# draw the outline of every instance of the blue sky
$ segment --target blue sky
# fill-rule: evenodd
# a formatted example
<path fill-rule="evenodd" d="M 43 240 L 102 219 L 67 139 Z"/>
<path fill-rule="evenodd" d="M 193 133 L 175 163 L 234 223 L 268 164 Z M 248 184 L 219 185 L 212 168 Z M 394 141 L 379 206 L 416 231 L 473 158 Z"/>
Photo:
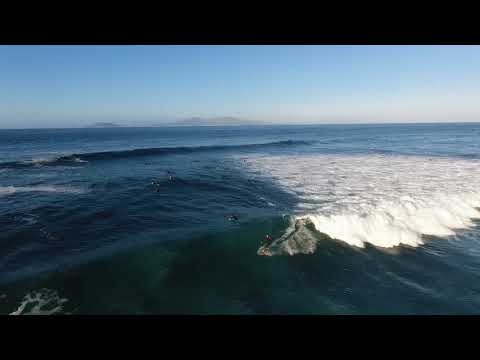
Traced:
<path fill-rule="evenodd" d="M 230 116 L 277 123 L 319 123 L 480 121 L 480 46 L 0 46 L 0 128 L 43 127 L 72 127 L 83 126 L 99 121 L 110 121 L 128 125 L 150 125 L 187 117 L 217 117 Z"/>

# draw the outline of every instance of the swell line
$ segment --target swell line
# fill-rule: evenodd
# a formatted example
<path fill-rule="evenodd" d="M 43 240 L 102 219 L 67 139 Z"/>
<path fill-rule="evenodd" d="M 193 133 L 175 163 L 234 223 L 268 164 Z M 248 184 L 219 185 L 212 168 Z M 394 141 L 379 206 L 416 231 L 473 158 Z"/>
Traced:
<path fill-rule="evenodd" d="M 274 142 L 255 144 L 233 145 L 221 145 L 205 146 L 187 147 L 189 146 L 174 147 L 142 148 L 130 150 L 110 151 L 85 153 L 66 155 L 51 159 L 34 159 L 26 161 L 16 161 L 0 163 L 0 169 L 13 168 L 26 168 L 42 166 L 54 166 L 103 160 L 109 160 L 136 157 L 155 155 L 186 154 L 200 152 L 228 150 L 249 149 L 259 149 L 273 147 L 282 147 L 300 145 L 307 145 L 311 142 L 303 141 L 286 140 Z"/>

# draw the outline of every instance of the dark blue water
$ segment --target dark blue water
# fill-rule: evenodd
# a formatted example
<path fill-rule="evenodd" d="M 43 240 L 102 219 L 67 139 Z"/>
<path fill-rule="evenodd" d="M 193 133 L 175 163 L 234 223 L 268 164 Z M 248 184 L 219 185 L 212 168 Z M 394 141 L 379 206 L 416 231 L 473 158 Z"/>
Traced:
<path fill-rule="evenodd" d="M 373 159 L 411 164 L 412 177 L 417 166 L 432 161 L 430 175 L 446 180 L 438 183 L 418 180 L 409 185 L 409 195 L 434 193 L 435 187 L 449 195 L 457 184 L 474 193 L 477 174 L 474 169 L 480 156 L 480 124 L 452 124 L 277 126 L 12 130 L 0 130 L 0 313 L 102 313 L 327 314 L 383 314 L 480 313 L 480 248 L 476 225 L 453 229 L 454 235 L 443 236 L 426 229 L 424 244 L 415 247 L 402 244 L 385 249 L 366 238 L 364 247 L 354 246 L 345 239 L 336 239 L 330 232 L 306 226 L 316 245 L 314 252 L 260 257 L 257 252 L 266 232 L 279 239 L 291 225 L 291 217 L 303 201 L 298 195 L 299 186 L 288 187 L 299 179 L 310 180 L 327 172 L 315 159 L 343 161 L 351 172 L 357 171 L 357 158 L 378 188 L 383 188 Z M 272 172 L 272 158 L 279 167 L 289 159 L 289 183 Z M 354 180 L 347 186 L 337 181 L 331 202 L 336 204 L 343 190 L 356 187 Z M 379 193 L 365 188 L 357 191 L 382 200 L 390 190 Z M 404 170 L 399 172 L 399 186 L 409 179 Z M 441 184 L 448 183 L 451 177 L 457 181 L 444 190 Z M 229 214 L 236 214 L 238 221 L 229 221 Z M 301 194 L 311 194 L 306 186 Z M 323 206 L 329 199 L 317 201 Z"/>

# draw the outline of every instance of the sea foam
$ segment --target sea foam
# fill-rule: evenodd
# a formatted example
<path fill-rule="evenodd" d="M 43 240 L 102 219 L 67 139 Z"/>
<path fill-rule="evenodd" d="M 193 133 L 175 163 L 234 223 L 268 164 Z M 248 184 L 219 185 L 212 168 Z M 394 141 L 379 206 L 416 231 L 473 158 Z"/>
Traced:
<path fill-rule="evenodd" d="M 9 315 L 50 315 L 63 312 L 63 304 L 68 301 L 68 299 L 60 297 L 56 291 L 48 289 L 42 289 L 38 291 L 34 291 L 26 295 L 21 302 L 17 309 Z"/>

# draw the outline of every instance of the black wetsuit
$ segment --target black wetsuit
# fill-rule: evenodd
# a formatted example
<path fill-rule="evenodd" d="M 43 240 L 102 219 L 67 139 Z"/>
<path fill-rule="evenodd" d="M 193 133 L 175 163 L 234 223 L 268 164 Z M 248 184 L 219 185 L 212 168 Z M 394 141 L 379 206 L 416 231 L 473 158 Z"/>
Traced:
<path fill-rule="evenodd" d="M 265 246 L 270 246 L 273 242 L 273 237 L 272 239 L 271 235 L 267 234 L 265 238 Z"/>

